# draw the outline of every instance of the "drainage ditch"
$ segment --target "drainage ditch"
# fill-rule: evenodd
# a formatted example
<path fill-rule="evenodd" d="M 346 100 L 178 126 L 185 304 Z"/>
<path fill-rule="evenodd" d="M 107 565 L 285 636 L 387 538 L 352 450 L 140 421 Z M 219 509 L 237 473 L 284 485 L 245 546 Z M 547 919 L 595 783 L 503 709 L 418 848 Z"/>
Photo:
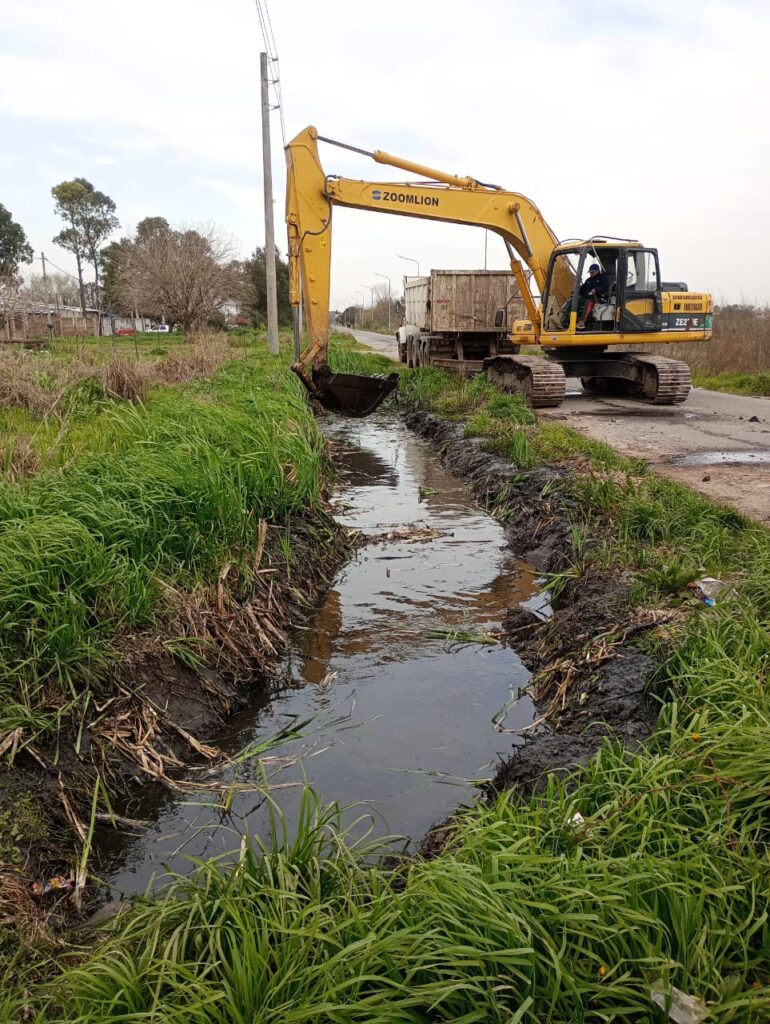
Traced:
<path fill-rule="evenodd" d="M 285 667 L 284 685 L 274 694 L 265 693 L 228 722 L 226 734 L 210 738 L 234 760 L 216 775 L 217 792 L 208 790 L 203 776 L 200 790 L 183 796 L 150 784 L 135 795 L 130 814 L 147 823 L 139 833 L 108 831 L 98 839 L 100 870 L 115 896 L 142 892 L 167 871 L 189 872 L 192 858 L 206 858 L 237 849 L 242 834 L 270 835 L 271 806 L 279 808 L 290 833 L 299 814 L 303 783 L 309 783 L 322 801 L 344 805 L 343 818 L 348 824 L 366 814 L 375 835 L 403 835 L 405 849 L 413 849 L 431 825 L 473 798 L 480 780 L 489 778 L 518 739 L 495 731 L 492 723 L 499 709 L 507 704 L 506 729 L 529 725 L 536 713 L 529 696 L 519 694 L 530 676 L 514 651 L 493 641 L 508 610 L 519 606 L 541 619 L 549 614 L 534 568 L 512 555 L 502 526 L 475 502 L 464 483 L 444 469 L 434 448 L 397 420 L 328 421 L 324 426 L 341 473 L 333 507 L 339 521 L 363 535 L 357 554 L 341 571 L 308 627 L 296 632 Z M 262 744 L 270 745 L 264 757 L 242 756 Z M 273 745 L 270 740 L 283 731 L 296 733 Z"/>

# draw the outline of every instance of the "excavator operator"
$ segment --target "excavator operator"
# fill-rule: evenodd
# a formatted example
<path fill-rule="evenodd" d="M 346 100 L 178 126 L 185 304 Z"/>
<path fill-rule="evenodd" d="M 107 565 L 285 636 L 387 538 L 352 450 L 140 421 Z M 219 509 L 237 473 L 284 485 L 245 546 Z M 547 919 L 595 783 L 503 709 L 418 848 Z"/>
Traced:
<path fill-rule="evenodd" d="M 596 302 L 608 302 L 609 290 L 609 276 L 596 262 L 589 267 L 589 276 L 581 285 L 579 291 L 578 319 L 577 330 L 584 330 Z"/>

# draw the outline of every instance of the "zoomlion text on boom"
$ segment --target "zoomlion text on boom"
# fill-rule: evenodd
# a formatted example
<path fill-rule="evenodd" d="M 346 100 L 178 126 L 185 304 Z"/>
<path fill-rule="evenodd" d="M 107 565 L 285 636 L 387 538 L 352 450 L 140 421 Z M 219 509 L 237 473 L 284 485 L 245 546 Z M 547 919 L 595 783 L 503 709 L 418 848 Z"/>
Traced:
<path fill-rule="evenodd" d="M 426 196 L 411 194 L 397 193 L 386 190 L 376 189 L 372 191 L 372 199 L 424 206 L 439 206 L 439 197 Z"/>

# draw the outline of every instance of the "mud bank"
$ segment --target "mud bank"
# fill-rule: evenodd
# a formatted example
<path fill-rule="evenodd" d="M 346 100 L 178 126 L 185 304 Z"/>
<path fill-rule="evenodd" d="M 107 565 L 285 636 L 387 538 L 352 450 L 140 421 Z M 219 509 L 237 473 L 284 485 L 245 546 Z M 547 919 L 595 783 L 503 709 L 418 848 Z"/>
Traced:
<path fill-rule="evenodd" d="M 656 664 L 637 645 L 638 638 L 659 623 L 637 612 L 631 599 L 629 583 L 621 576 L 593 574 L 570 580 L 552 602 L 553 615 L 546 621 L 524 608 L 511 609 L 503 625 L 506 640 L 533 675 L 530 690 L 539 712 L 540 723 L 499 767 L 485 788 L 488 794 L 514 787 L 526 794 L 544 786 L 549 772 L 572 769 L 588 760 L 609 734 L 631 747 L 650 736 L 657 714 L 657 703 L 648 694 L 648 683 Z M 505 459 L 483 450 L 484 439 L 464 437 L 464 424 L 446 421 L 433 414 L 415 410 L 406 415 L 407 426 L 435 445 L 448 471 L 468 481 L 477 498 L 506 524 L 506 539 L 517 554 L 545 574 L 562 572 L 573 563 L 572 522 L 579 512 L 569 484 L 574 470 L 567 466 L 520 470 Z M 427 836 L 422 851 L 431 854 L 444 843 L 434 835 Z"/>
<path fill-rule="evenodd" d="M 161 793 L 174 792 L 195 768 L 214 766 L 228 755 L 209 742 L 237 712 L 283 685 L 290 631 L 308 624 L 339 568 L 355 549 L 355 538 L 323 511 L 278 525 L 265 525 L 259 549 L 253 553 L 248 585 L 231 566 L 223 566 L 218 579 L 194 592 L 169 594 L 166 613 L 151 630 L 122 638 L 105 702 L 95 707 L 86 725 L 77 735 L 64 724 L 55 744 L 22 749 L 0 775 L 0 821 L 7 819 L 34 792 L 34 812 L 9 841 L 0 846 L 0 877 L 6 893 L 18 893 L 17 909 L 25 917 L 42 910 L 51 925 L 63 924 L 73 911 L 69 901 L 30 901 L 29 882 L 59 876 L 70 878 L 89 830 L 90 806 L 98 779 L 108 789 L 112 814 L 100 810 L 96 819 L 97 832 L 129 826 L 134 794 L 151 786 Z M 85 890 L 85 909 L 93 897 Z"/>

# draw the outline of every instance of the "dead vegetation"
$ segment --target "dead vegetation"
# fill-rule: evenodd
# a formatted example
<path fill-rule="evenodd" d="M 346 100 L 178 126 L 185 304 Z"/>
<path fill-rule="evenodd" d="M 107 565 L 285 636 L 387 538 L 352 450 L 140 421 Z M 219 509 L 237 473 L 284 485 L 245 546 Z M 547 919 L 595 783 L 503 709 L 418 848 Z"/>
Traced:
<path fill-rule="evenodd" d="M 160 384 L 173 385 L 211 375 L 232 356 L 224 336 L 212 332 L 196 336 L 191 343 L 173 349 L 162 359 L 133 358 L 123 351 L 111 353 L 101 360 L 98 352 L 80 353 L 72 359 L 64 359 L 54 351 L 43 353 L 0 350 L 0 406 L 21 408 L 45 419 L 53 416 L 62 418 L 70 408 L 67 399 L 81 382 L 94 382 L 94 397 L 116 398 L 136 403 L 144 401 L 151 387 Z"/>
<path fill-rule="evenodd" d="M 39 469 L 41 462 L 40 453 L 27 435 L 21 434 L 11 438 L 7 443 L 0 445 L 0 475 L 10 482 L 14 483 L 33 475 Z"/>
<path fill-rule="evenodd" d="M 708 374 L 731 373 L 752 373 L 770 369 L 770 307 L 757 307 L 750 305 L 736 304 L 716 308 L 712 338 L 706 343 L 684 343 L 665 346 L 665 356 L 684 360 L 693 370 Z"/>

